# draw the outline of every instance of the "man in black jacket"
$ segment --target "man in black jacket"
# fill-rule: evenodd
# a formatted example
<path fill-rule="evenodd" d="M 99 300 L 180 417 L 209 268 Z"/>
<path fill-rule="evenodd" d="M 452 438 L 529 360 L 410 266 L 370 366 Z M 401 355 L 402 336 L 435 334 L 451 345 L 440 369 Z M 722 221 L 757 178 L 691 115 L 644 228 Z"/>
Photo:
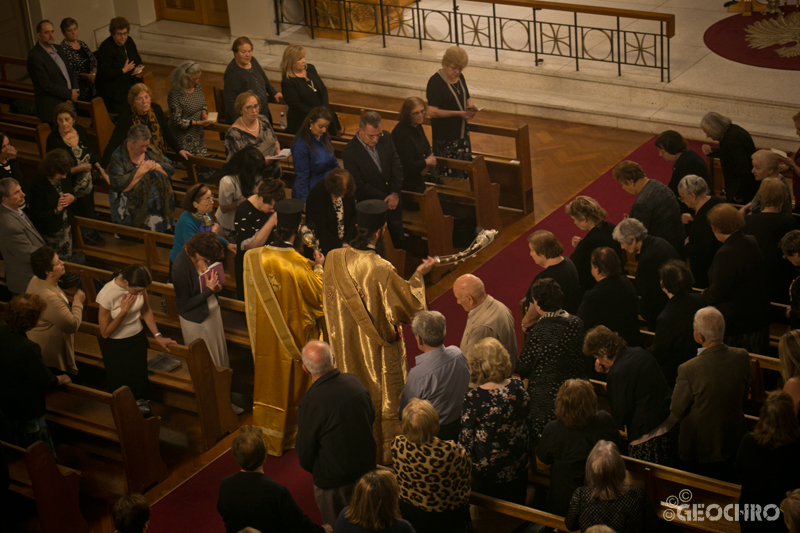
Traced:
<path fill-rule="evenodd" d="M 394 247 L 402 247 L 404 235 L 402 213 L 401 191 L 403 187 L 403 168 L 389 131 L 382 130 L 382 120 L 377 112 L 367 112 L 361 118 L 357 135 L 349 141 L 343 151 L 342 156 L 345 169 L 349 171 L 355 180 L 357 200 L 377 199 L 388 203 L 387 223 Z"/>
<path fill-rule="evenodd" d="M 66 101 L 77 101 L 79 93 L 77 77 L 63 51 L 58 46 L 54 46 L 54 26 L 49 20 L 43 20 L 37 24 L 37 37 L 38 43 L 30 50 L 27 62 L 27 70 L 34 87 L 34 94 L 38 117 L 45 123 L 52 123 L 54 119 L 53 113 L 56 105 Z"/>
<path fill-rule="evenodd" d="M 349 504 L 357 480 L 364 474 L 376 468 L 377 449 L 372 430 L 375 412 L 369 393 L 356 376 L 335 369 L 333 356 L 329 344 L 319 341 L 310 341 L 302 350 L 303 369 L 311 375 L 314 382 L 299 405 L 296 451 L 301 467 L 313 475 L 315 500 L 321 512 L 324 523 L 333 524 L 343 508 Z"/>

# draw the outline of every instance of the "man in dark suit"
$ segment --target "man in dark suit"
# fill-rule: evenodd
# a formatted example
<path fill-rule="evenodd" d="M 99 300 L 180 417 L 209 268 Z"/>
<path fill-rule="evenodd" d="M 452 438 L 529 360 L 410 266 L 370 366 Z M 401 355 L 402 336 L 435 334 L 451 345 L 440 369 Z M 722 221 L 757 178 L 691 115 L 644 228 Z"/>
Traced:
<path fill-rule="evenodd" d="M 722 314 L 716 308 L 706 307 L 696 312 L 693 325 L 695 339 L 702 347 L 702 351 L 696 357 L 680 365 L 671 403 L 671 413 L 680 421 L 679 450 L 681 460 L 686 463 L 685 469 L 698 474 L 731 482 L 735 481 L 734 461 L 742 438 L 747 431 L 743 409 L 743 403 L 748 394 L 750 369 L 748 352 L 744 349 L 729 347 L 722 343 L 725 330 L 725 321 Z"/>
<path fill-rule="evenodd" d="M 674 388 L 677 377 L 678 366 L 695 357 L 700 346 L 694 339 L 693 330 L 693 322 L 695 313 L 704 306 L 702 295 L 693 292 L 693 276 L 685 262 L 678 259 L 672 259 L 663 264 L 659 270 L 660 284 L 663 291 L 669 299 L 664 309 L 658 316 L 654 340 L 650 350 L 657 361 L 669 386 Z"/>
<path fill-rule="evenodd" d="M 629 346 L 637 346 L 641 345 L 638 318 L 638 307 L 639 303 L 635 288 L 631 282 L 622 272 L 619 258 L 615 250 L 609 247 L 601 247 L 594 250 L 591 256 L 591 272 L 597 283 L 593 288 L 586 292 L 580 305 L 577 314 L 582 319 L 587 330 L 599 325 L 603 325 L 622 336 Z"/>
<path fill-rule="evenodd" d="M 0 232 L 3 236 L 0 240 L 0 250 L 4 261 L 7 286 L 12 293 L 17 294 L 24 293 L 33 275 L 30 263 L 30 255 L 45 244 L 41 236 L 22 209 L 25 204 L 25 195 L 19 183 L 14 178 L 2 178 L 0 182 Z"/>
<path fill-rule="evenodd" d="M 53 115 L 55 106 L 66 101 L 77 101 L 79 93 L 77 77 L 63 51 L 58 46 L 54 46 L 55 37 L 53 24 L 47 20 L 43 20 L 37 24 L 37 37 L 38 43 L 30 50 L 27 62 L 27 70 L 34 87 L 35 102 L 39 119 L 46 123 L 52 123 L 54 119 Z"/>
<path fill-rule="evenodd" d="M 361 476 L 375 468 L 377 449 L 372 430 L 375 412 L 369 392 L 355 375 L 341 372 L 335 368 L 333 356 L 329 344 L 319 341 L 310 341 L 302 350 L 303 368 L 315 381 L 299 404 L 296 445 L 296 451 L 301 467 L 313 475 L 315 500 L 321 512 L 324 524 L 333 524 L 343 508 L 349 504 L 356 483 Z"/>
<path fill-rule="evenodd" d="M 349 171 L 355 180 L 357 200 L 377 199 L 386 202 L 389 208 L 387 219 L 388 228 L 394 247 L 402 247 L 404 235 L 402 213 L 401 191 L 403 186 L 403 171 L 401 162 L 390 133 L 383 130 L 381 116 L 374 112 L 367 112 L 361 118 L 357 135 L 350 140 L 343 151 L 342 156 L 345 169 Z"/>

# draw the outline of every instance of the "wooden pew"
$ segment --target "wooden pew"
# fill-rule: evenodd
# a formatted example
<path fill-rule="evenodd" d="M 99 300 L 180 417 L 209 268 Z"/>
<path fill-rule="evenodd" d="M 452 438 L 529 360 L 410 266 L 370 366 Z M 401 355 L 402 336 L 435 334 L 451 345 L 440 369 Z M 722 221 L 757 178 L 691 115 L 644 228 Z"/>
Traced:
<path fill-rule="evenodd" d="M 6 88 L 32 91 L 33 87 L 31 82 L 20 82 L 13 79 L 10 70 L 16 70 L 17 73 L 22 74 L 23 71 L 27 72 L 27 59 L 8 56 L 0 55 L 0 86 Z"/>
<path fill-rule="evenodd" d="M 91 452 L 106 456 L 120 462 L 124 468 L 128 492 L 141 493 L 151 485 L 167 478 L 167 468 L 161 457 L 159 446 L 160 417 L 144 419 L 139 411 L 134 396 L 127 386 L 119 387 L 113 394 L 70 383 L 47 395 L 47 421 L 66 430 Z"/>
<path fill-rule="evenodd" d="M 238 420 L 231 407 L 230 394 L 232 373 L 232 369 L 216 366 L 213 362 L 203 339 L 197 339 L 187 347 L 179 344 L 170 346 L 170 355 L 179 359 L 182 366 L 173 372 L 149 371 L 149 380 L 162 390 L 163 404 L 196 413 L 199 417 L 204 449 L 208 450 L 215 445 L 219 438 L 238 429 Z M 76 361 L 99 368 L 105 368 L 97 339 L 101 336 L 98 325 L 83 321 L 75 339 Z M 81 274 L 84 286 L 94 293 L 94 285 L 91 273 L 82 269 Z M 154 338 L 149 338 L 150 348 L 148 359 L 164 351 Z"/>
<path fill-rule="evenodd" d="M 46 140 L 51 130 L 49 125 L 44 123 L 40 123 L 36 126 L 25 126 L 4 122 L 0 122 L 0 130 L 7 134 L 11 138 L 15 140 L 20 139 L 34 144 L 38 152 L 29 154 L 29 155 L 39 159 L 43 158 L 46 153 Z"/>
<path fill-rule="evenodd" d="M 427 250 L 425 254 L 432 256 L 441 256 L 454 254 L 453 241 L 454 218 L 450 216 L 445 216 L 440 205 L 439 197 L 434 187 L 427 186 L 423 193 L 419 193 L 407 191 L 402 191 L 403 203 L 414 202 L 419 205 L 420 211 L 413 211 L 403 210 L 404 229 L 412 236 L 417 236 L 427 240 Z M 431 272 L 431 282 L 435 283 L 454 267 L 436 267 Z"/>
<path fill-rule="evenodd" d="M 35 501 L 41 533 L 88 533 L 89 527 L 81 512 L 79 504 L 80 472 L 57 464 L 43 441 L 39 441 L 25 449 L 3 442 L 0 452 L 6 454 L 11 482 L 10 490 Z"/>

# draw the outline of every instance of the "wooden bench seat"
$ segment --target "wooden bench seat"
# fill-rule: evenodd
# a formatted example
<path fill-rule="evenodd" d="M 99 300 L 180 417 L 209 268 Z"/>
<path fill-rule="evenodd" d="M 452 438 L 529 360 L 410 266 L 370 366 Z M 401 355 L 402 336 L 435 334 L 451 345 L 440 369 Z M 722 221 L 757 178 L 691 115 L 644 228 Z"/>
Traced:
<path fill-rule="evenodd" d="M 44 442 L 39 441 L 25 449 L 3 442 L 0 453 L 4 453 L 8 462 L 11 484 L 9 489 L 35 501 L 41 533 L 88 533 L 89 527 L 81 512 L 79 504 L 80 472 L 57 464 L 53 458 Z"/>
<path fill-rule="evenodd" d="M 230 397 L 232 370 L 228 368 L 218 367 L 214 364 L 204 341 L 200 338 L 187 347 L 179 344 L 170 346 L 170 355 L 180 360 L 181 366 L 172 372 L 149 370 L 149 381 L 161 388 L 163 404 L 196 413 L 199 417 L 204 449 L 208 450 L 215 445 L 219 438 L 238 429 L 238 420 L 231 407 Z M 98 341 L 100 330 L 98 325 L 84 321 L 74 338 L 76 361 L 99 368 L 104 368 Z M 149 337 L 150 347 L 148 359 L 155 357 L 162 349 L 155 339 Z"/>
<path fill-rule="evenodd" d="M 153 484 L 164 480 L 167 476 L 167 468 L 161 457 L 159 446 L 160 417 L 144 419 L 140 413 L 133 395 L 128 387 L 119 387 L 113 394 L 70 383 L 47 395 L 47 421 L 67 431 L 82 446 L 90 451 L 120 462 L 124 469 L 128 491 L 140 493 Z"/>

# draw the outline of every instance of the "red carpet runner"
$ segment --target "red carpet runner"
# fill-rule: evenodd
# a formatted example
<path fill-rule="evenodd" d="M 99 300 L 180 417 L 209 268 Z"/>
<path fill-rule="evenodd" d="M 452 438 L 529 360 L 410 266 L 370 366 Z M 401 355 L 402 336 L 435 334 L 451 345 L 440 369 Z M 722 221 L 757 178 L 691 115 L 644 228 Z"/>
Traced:
<path fill-rule="evenodd" d="M 215 533 L 224 531 L 223 523 L 216 510 L 219 482 L 239 470 L 229 451 L 153 505 L 149 533 L 173 533 L 179 531 L 190 531 L 194 533 Z M 475 272 L 485 283 L 489 294 L 505 303 L 519 320 L 518 303 L 535 275 L 540 271 L 530 256 L 525 233 Z M 314 501 L 311 475 L 299 467 L 296 455 L 292 449 L 281 457 L 268 457 L 265 466 L 265 473 L 288 488 L 297 502 L 309 517 L 317 523 L 321 523 L 321 517 Z M 610 221 L 617 223 L 629 209 L 634 197 L 625 193 L 614 180 L 610 170 L 579 193 L 593 197 L 608 211 Z M 456 302 L 450 290 L 430 304 L 431 309 L 440 311 L 447 317 L 448 329 L 446 344 L 459 345 L 467 315 Z M 654 178 L 666 183 L 669 179 L 672 165 L 659 157 L 652 138 L 625 158 L 639 163 L 649 178 Z M 532 230 L 546 229 L 554 233 L 565 248 L 564 252 L 566 256 L 572 252 L 571 237 L 580 233 L 562 207 L 545 218 Z M 410 327 L 405 327 L 404 331 L 409 355 L 409 366 L 413 366 L 413 357 L 419 353 L 410 333 Z M 691 142 L 689 147 L 700 154 L 700 143 Z"/>

